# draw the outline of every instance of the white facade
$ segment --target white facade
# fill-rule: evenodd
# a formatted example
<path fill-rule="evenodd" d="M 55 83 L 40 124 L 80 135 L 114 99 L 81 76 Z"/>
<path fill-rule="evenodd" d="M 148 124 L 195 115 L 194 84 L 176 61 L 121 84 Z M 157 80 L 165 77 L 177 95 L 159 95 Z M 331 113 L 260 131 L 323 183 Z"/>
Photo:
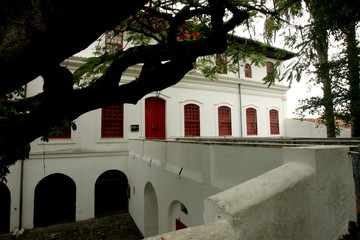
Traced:
<path fill-rule="evenodd" d="M 286 108 L 286 93 L 288 87 L 278 82 L 269 88 L 261 81 L 266 75 L 266 67 L 252 66 L 252 78 L 246 78 L 242 63 L 238 74 L 221 74 L 217 80 L 205 79 L 199 72 L 188 73 L 181 82 L 158 93 L 151 93 L 147 95 L 136 104 L 124 104 L 123 125 L 123 138 L 101 138 L 102 118 L 101 109 L 89 112 L 76 119 L 77 131 L 72 131 L 70 139 L 52 139 L 48 142 L 42 142 L 39 138 L 31 144 L 30 159 L 11 166 L 7 185 L 11 194 L 10 231 L 20 227 L 30 228 L 34 227 L 34 205 L 36 188 L 42 180 L 55 174 L 65 175 L 74 182 L 76 189 L 76 202 L 75 221 L 95 217 L 95 186 L 101 174 L 114 170 L 125 174 L 129 184 L 130 195 L 129 210 L 138 226 L 146 237 L 176 229 L 175 222 L 178 218 L 187 226 L 196 226 L 204 224 L 203 215 L 203 202 L 206 198 L 280 166 L 282 162 L 281 148 L 258 147 L 254 148 L 233 148 L 234 146 L 218 146 L 200 151 L 197 144 L 176 144 L 171 149 L 171 143 L 156 141 L 144 142 L 143 146 L 149 155 L 139 156 L 137 152 L 128 155 L 129 139 L 134 138 L 146 139 L 146 116 L 145 107 L 147 98 L 156 97 L 165 101 L 165 139 L 181 138 L 185 137 L 185 104 L 196 104 L 200 111 L 200 137 L 230 138 L 239 137 L 274 137 L 278 138 L 288 136 L 285 126 Z M 219 136 L 219 124 L 218 109 L 221 105 L 231 109 L 231 136 Z M 256 110 L 257 135 L 248 135 L 246 111 L 249 107 Z M 133 66 L 123 74 L 121 84 L 132 81 L 139 73 L 141 66 Z M 27 85 L 27 96 L 32 96 L 42 90 L 42 79 L 38 78 Z M 271 134 L 269 110 L 277 110 L 279 134 Z M 74 57 L 66 61 L 66 65 L 74 72 L 82 63 L 82 58 Z M 131 130 L 132 126 L 138 126 L 138 130 Z M 150 202 L 151 209 L 143 203 Z M 273 63 L 277 60 L 267 59 Z M 163 148 L 157 149 L 163 143 Z M 166 149 L 170 152 L 160 151 Z M 155 215 L 159 218 L 149 217 Z"/>

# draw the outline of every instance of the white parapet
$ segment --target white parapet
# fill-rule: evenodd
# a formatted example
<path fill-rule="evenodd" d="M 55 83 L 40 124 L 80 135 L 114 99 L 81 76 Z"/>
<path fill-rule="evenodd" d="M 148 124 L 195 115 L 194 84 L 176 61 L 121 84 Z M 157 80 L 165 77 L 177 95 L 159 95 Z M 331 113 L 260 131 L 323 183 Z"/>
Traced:
<path fill-rule="evenodd" d="M 148 238 L 146 240 L 187 240 L 191 239 L 198 240 L 221 240 L 234 239 L 233 232 L 230 228 L 229 225 L 222 221 L 219 221 L 212 223 L 195 227 L 188 228 L 163 234 Z"/>
<path fill-rule="evenodd" d="M 200 199 L 194 199 L 195 191 L 189 192 L 182 190 L 194 188 L 190 184 L 184 188 L 179 185 L 174 185 L 171 175 L 167 176 L 170 171 L 166 166 L 170 163 L 175 166 L 179 165 L 186 166 L 184 171 L 199 169 L 200 175 L 204 176 L 210 173 L 210 181 L 202 182 L 190 175 L 185 175 L 180 179 L 196 186 L 196 191 L 200 193 L 203 187 L 210 185 L 218 186 L 225 179 L 242 179 L 233 177 L 223 178 L 226 171 L 231 175 L 238 173 L 244 175 L 262 161 L 266 164 L 266 160 L 272 162 L 276 159 L 280 160 L 279 164 L 259 174 L 253 170 L 253 177 L 216 194 L 205 198 L 204 203 L 203 216 L 204 220 L 202 224 L 182 230 L 165 233 L 165 226 L 157 232 L 162 234 L 147 238 L 149 240 L 217 239 L 238 240 L 256 240 L 260 239 L 273 240 L 313 240 L 326 239 L 335 240 L 347 233 L 348 222 L 356 220 L 355 186 L 353 178 L 352 160 L 349 154 L 349 147 L 343 146 L 327 146 L 287 147 L 263 146 L 241 145 L 231 144 L 227 145 L 172 142 L 165 144 L 152 143 L 151 148 L 138 149 L 156 158 L 159 163 L 156 168 L 147 166 L 144 161 L 135 161 L 136 169 L 143 171 L 150 168 L 154 171 L 151 180 L 157 190 L 158 198 L 159 213 L 164 212 L 159 218 L 159 223 L 165 225 L 162 220 L 174 221 L 167 217 L 168 208 L 164 200 L 175 194 L 170 190 L 171 186 L 177 186 L 175 192 L 179 198 L 190 197 L 185 205 L 189 206 L 189 213 L 196 213 L 191 206 Z M 169 187 L 165 193 L 160 192 L 162 188 L 157 186 L 154 176 L 161 177 L 161 182 L 166 182 Z M 216 171 L 226 168 L 218 163 L 226 164 L 227 170 L 217 179 Z M 196 162 L 202 163 L 202 168 L 197 168 Z M 183 165 L 190 161 L 193 165 Z M 164 150 L 166 154 L 160 154 Z M 256 154 L 260 160 L 256 160 Z M 245 158 L 244 152 L 248 153 Z M 181 219 L 187 221 L 183 216 Z"/>
<path fill-rule="evenodd" d="M 262 239 L 273 240 L 286 239 L 290 240 L 317 239 L 337 239 L 347 231 L 348 221 L 356 221 L 355 199 L 351 160 L 348 156 L 348 147 L 326 147 L 290 148 L 284 150 L 284 165 L 239 185 L 206 199 L 204 203 L 205 207 L 204 214 L 205 223 L 221 220 L 225 220 L 234 232 L 234 239 L 241 240 L 251 240 Z"/>

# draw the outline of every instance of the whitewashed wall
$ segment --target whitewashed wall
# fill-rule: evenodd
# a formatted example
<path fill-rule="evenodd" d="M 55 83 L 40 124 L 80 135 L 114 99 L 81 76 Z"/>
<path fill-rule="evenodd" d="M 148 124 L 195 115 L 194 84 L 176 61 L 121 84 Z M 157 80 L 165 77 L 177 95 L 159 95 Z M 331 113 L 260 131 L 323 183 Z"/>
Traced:
<path fill-rule="evenodd" d="M 295 137 L 314 138 L 326 138 L 327 134 L 325 125 L 304 121 L 285 118 L 284 120 L 285 122 L 285 136 L 288 137 Z M 350 138 L 351 136 L 351 130 L 349 129 L 341 129 L 339 138 Z"/>
<path fill-rule="evenodd" d="M 129 205 L 129 211 L 140 230 L 146 237 L 174 230 L 174 219 L 178 217 L 189 227 L 203 224 L 203 202 L 205 198 L 253 178 L 279 166 L 282 164 L 282 149 L 278 147 L 271 148 L 265 145 L 227 144 L 195 143 L 172 141 L 161 141 L 129 140 L 129 181 L 131 185 L 132 192 Z M 158 227 L 155 231 L 147 232 L 149 228 L 147 221 L 149 217 L 145 207 L 154 208 L 151 203 L 146 202 L 145 189 L 148 182 L 153 187 L 157 201 L 158 213 L 152 213 L 152 223 L 157 219 Z M 188 210 L 188 216 L 171 214 L 174 200 L 182 203 Z"/>
<path fill-rule="evenodd" d="M 128 156 L 127 152 L 88 153 L 61 153 L 54 154 L 46 151 L 39 154 L 31 154 L 29 159 L 24 161 L 23 170 L 23 210 L 22 227 L 29 228 L 33 228 L 34 204 L 34 194 L 36 185 L 45 177 L 55 173 L 61 173 L 69 177 L 75 182 L 76 188 L 76 220 L 82 220 L 94 217 L 94 196 L 95 183 L 98 177 L 107 170 L 117 170 L 121 171 L 128 176 Z M 20 172 L 21 165 L 19 161 L 16 164 L 10 167 L 10 173 L 7 177 L 7 185 L 11 193 L 11 220 L 10 229 L 13 230 L 19 227 L 20 191 Z"/>
<path fill-rule="evenodd" d="M 218 240 L 222 239 L 251 240 L 263 239 L 276 240 L 300 240 L 337 239 L 346 233 L 349 221 L 356 221 L 356 209 L 354 185 L 352 174 L 352 159 L 348 156 L 349 147 L 317 146 L 310 147 L 290 148 L 282 149 L 283 165 L 251 179 L 234 187 L 207 198 L 204 202 L 204 217 L 205 225 L 198 226 L 147 238 L 147 240 L 159 240 L 163 238 L 168 240 L 203 239 L 213 239 Z"/>

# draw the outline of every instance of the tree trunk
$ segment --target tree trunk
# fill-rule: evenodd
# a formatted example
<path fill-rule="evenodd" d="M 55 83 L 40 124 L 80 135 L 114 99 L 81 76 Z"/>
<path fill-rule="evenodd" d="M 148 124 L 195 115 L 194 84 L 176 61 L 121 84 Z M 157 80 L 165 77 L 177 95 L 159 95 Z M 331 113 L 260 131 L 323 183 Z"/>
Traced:
<path fill-rule="evenodd" d="M 326 30 L 316 38 L 314 46 L 317 52 L 318 60 L 317 73 L 319 80 L 322 84 L 323 94 L 323 103 L 325 110 L 324 116 L 323 116 L 327 130 L 327 137 L 332 138 L 336 137 L 335 113 L 334 112 L 333 97 L 330 77 L 329 73 L 328 56 L 328 46 Z"/>
<path fill-rule="evenodd" d="M 307 5 L 313 18 L 314 30 L 314 47 L 317 53 L 318 62 L 317 66 L 317 74 L 319 81 L 322 85 L 323 93 L 323 105 L 325 109 L 324 116 L 323 116 L 327 130 L 327 138 L 336 138 L 336 132 L 335 117 L 332 91 L 331 80 L 329 72 L 328 51 L 328 35 L 327 30 L 322 22 L 322 12 L 317 7 L 317 2 L 308 1 Z"/>
<path fill-rule="evenodd" d="M 353 20 L 349 25 L 349 27 L 345 33 L 345 39 L 347 46 L 346 50 L 347 58 L 348 70 L 347 77 L 349 81 L 349 87 L 350 85 L 349 94 L 350 105 L 351 121 L 351 137 L 360 137 L 360 88 L 359 83 L 360 85 L 359 65 L 360 61 L 359 54 L 359 49 L 357 45 L 356 34 L 356 22 Z"/>

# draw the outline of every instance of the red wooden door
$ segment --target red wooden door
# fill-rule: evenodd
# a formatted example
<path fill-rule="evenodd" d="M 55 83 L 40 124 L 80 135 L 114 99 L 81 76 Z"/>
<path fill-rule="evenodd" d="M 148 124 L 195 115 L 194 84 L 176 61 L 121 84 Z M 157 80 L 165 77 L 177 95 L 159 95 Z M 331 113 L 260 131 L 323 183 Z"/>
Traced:
<path fill-rule="evenodd" d="M 165 100 L 155 97 L 150 97 L 145 100 L 145 138 L 148 139 L 165 139 Z"/>
<path fill-rule="evenodd" d="M 176 224 L 175 222 L 176 227 L 176 231 L 177 230 L 183 229 L 188 227 L 183 223 L 179 220 L 181 219 L 176 219 Z"/>

